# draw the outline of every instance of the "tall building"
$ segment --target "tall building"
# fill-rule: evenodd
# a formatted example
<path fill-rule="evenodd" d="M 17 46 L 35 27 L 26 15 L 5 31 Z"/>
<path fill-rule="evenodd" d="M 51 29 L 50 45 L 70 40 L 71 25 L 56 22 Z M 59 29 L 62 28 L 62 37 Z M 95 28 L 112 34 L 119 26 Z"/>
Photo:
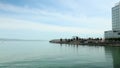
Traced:
<path fill-rule="evenodd" d="M 120 28 L 120 2 L 116 4 L 112 9 L 112 30 L 116 30 L 114 31 L 118 30 L 119 32 Z"/>
<path fill-rule="evenodd" d="M 118 4 L 117 2 L 113 8 L 112 6 L 112 30 L 108 31 L 105 31 L 105 38 L 120 38 L 120 1 Z"/>

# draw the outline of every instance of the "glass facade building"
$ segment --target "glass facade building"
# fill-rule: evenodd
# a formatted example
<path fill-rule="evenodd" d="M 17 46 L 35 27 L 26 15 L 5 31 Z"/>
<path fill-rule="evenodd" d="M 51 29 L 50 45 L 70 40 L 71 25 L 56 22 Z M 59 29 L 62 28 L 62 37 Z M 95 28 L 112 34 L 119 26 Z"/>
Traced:
<path fill-rule="evenodd" d="M 120 38 L 120 31 L 116 31 L 110 30 L 112 31 L 105 31 L 105 38 Z"/>
<path fill-rule="evenodd" d="M 119 30 L 120 30 L 120 2 L 119 4 L 114 6 L 112 9 L 112 30 L 116 30 L 114 31 Z"/>
<path fill-rule="evenodd" d="M 104 36 L 105 34 L 105 38 L 120 38 L 120 2 L 116 4 L 112 9 L 112 30 L 108 31 L 105 31 Z"/>

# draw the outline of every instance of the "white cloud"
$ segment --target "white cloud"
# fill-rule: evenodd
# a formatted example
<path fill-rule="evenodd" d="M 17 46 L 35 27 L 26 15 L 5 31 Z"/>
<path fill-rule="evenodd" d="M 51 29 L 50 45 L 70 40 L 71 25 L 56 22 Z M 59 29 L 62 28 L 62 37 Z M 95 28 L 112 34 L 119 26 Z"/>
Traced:
<path fill-rule="evenodd" d="M 29 30 L 44 31 L 59 32 L 71 32 L 75 33 L 73 32 L 84 33 L 101 33 L 104 31 L 100 30 L 93 29 L 91 30 L 92 29 L 79 28 L 73 27 L 69 27 L 57 26 L 53 25 L 43 24 L 39 22 L 33 22 L 21 20 L 14 19 L 8 18 L 1 18 L 0 16 L 0 29 L 16 30 Z"/>
<path fill-rule="evenodd" d="M 42 10 L 38 8 L 29 8 L 28 5 L 26 9 L 26 6 L 24 7 L 17 6 L 13 5 L 0 3 L 0 9 L 5 11 L 14 12 L 19 14 L 20 13 L 25 16 L 24 14 L 28 14 L 32 17 L 28 20 L 30 21 L 18 19 L 14 18 L 15 19 L 11 18 L 4 18 L 0 17 L 0 29 L 4 29 L 19 30 L 19 29 L 22 30 L 32 30 L 43 31 L 47 31 L 64 32 L 71 32 L 86 33 L 90 34 L 91 33 L 103 33 L 105 29 L 107 30 L 111 28 L 111 23 L 109 18 L 104 18 L 97 16 L 99 17 L 89 17 L 85 15 L 87 14 L 81 14 L 76 11 L 78 10 L 80 5 L 78 4 L 80 3 L 73 1 L 75 0 L 68 1 L 68 0 L 66 1 L 70 3 L 67 3 L 62 0 L 61 0 L 61 4 L 64 3 L 66 4 L 68 8 L 70 8 L 75 11 L 77 12 L 75 13 L 74 11 L 71 15 L 70 13 L 72 12 L 65 13 L 61 11 L 55 11 L 47 10 L 47 7 L 46 10 Z M 68 24 L 74 24 L 85 25 L 84 29 L 83 27 L 75 27 L 77 26 L 71 27 L 67 26 L 65 27 L 57 25 L 42 24 L 45 23 L 40 21 L 36 22 L 32 22 L 31 19 L 39 20 L 40 19 L 47 20 L 51 22 L 51 20 L 55 20 L 55 22 L 61 21 L 65 21 L 70 23 Z M 92 27 L 94 28 L 89 28 Z"/>
<path fill-rule="evenodd" d="M 101 26 L 103 30 L 103 26 L 104 28 L 105 29 L 110 29 L 109 25 L 110 27 L 111 25 L 111 21 L 110 23 L 111 20 L 107 18 L 95 17 L 80 16 L 77 16 L 77 17 L 73 15 L 69 14 L 64 14 L 61 12 L 52 12 L 44 10 L 41 10 L 37 8 L 36 9 L 34 8 L 35 9 L 30 8 L 20 7 L 8 4 L 4 4 L 0 3 L 0 9 L 3 10 L 14 12 L 20 13 L 24 13 L 23 15 L 25 16 L 24 14 L 26 13 L 27 13 L 31 14 L 29 15 L 34 14 L 32 15 L 33 19 L 41 19 L 46 20 L 47 18 L 48 21 L 55 20 L 56 22 L 59 21 L 63 21 L 74 22 L 69 24 L 76 24 L 83 25 L 83 23 L 86 27 L 86 29 L 88 25 L 88 27 L 92 25 L 102 25 Z M 98 30 L 99 29 L 101 28 L 98 26 Z M 70 2 L 71 4 L 71 1 Z M 42 16 L 43 15 L 45 16 Z"/>

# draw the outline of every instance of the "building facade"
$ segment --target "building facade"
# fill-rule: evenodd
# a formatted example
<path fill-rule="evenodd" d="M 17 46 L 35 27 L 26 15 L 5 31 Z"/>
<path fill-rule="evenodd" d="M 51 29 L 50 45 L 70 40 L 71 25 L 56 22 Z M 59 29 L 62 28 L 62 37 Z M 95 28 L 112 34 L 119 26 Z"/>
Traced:
<path fill-rule="evenodd" d="M 105 31 L 104 35 L 106 39 L 107 38 L 120 38 L 120 2 L 116 4 L 112 9 L 112 30 L 108 31 Z"/>
<path fill-rule="evenodd" d="M 116 4 L 112 9 L 112 30 L 116 30 L 114 31 L 118 30 L 119 32 L 120 28 L 120 3 Z"/>
<path fill-rule="evenodd" d="M 120 31 L 114 31 L 110 30 L 112 31 L 105 31 L 105 38 L 120 38 Z"/>

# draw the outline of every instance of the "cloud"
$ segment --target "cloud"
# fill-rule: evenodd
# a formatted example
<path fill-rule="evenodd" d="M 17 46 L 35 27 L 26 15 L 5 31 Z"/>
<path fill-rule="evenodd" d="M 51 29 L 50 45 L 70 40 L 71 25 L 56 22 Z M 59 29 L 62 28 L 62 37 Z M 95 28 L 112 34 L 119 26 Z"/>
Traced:
<path fill-rule="evenodd" d="M 54 8 L 53 10 L 53 8 L 50 10 L 49 6 L 44 8 L 45 9 L 35 8 L 30 8 L 28 5 L 23 7 L 22 6 L 18 6 L 10 4 L 0 3 L 0 10 L 6 11 L 8 12 L 12 12 L 17 14 L 16 16 L 12 18 L 13 15 L 9 14 L 9 17 L 2 17 L 1 15 L 0 20 L 0 29 L 17 30 L 31 30 L 40 31 L 44 31 L 49 32 L 47 31 L 56 32 L 63 32 L 80 33 L 88 33 L 86 34 L 95 33 L 103 33 L 105 29 L 106 30 L 107 30 L 111 28 L 111 20 L 108 18 L 103 17 L 99 17 L 99 13 L 98 16 L 90 16 L 86 15 L 91 12 L 90 11 L 86 11 L 82 9 L 85 8 L 79 4 L 78 0 L 63 0 L 59 0 L 60 4 L 66 6 L 66 8 L 71 9 L 71 11 L 67 10 L 65 10 L 65 12 L 61 10 L 59 11 Z M 68 25 L 63 26 L 59 25 L 57 25 L 58 22 L 65 22 L 63 23 L 59 23 L 62 24 L 67 23 Z M 32 21 L 33 19 L 35 20 L 39 20 L 40 21 L 36 21 Z M 74 25 L 72 27 L 70 26 L 69 25 L 69 24 Z M 50 23 L 46 23 L 44 21 L 45 21 L 49 22 Z M 53 22 L 56 23 L 56 24 L 53 24 Z M 40 20 L 43 20 L 45 20 L 43 21 L 41 21 Z M 98 7 L 100 8 L 99 5 Z M 5 15 L 4 13 L 3 16 Z M 84 8 L 81 8 L 82 7 Z M 89 13 L 86 13 L 87 12 Z"/>
<path fill-rule="evenodd" d="M 15 30 L 32 30 L 39 31 L 43 31 L 47 32 L 45 31 L 54 32 L 69 32 L 73 33 L 71 32 L 75 33 L 73 32 L 84 33 L 100 33 L 104 31 L 101 30 L 97 30 L 95 29 L 91 30 L 87 29 L 83 28 L 85 29 L 73 27 L 66 27 L 53 25 L 45 24 L 38 22 L 40 23 L 36 22 L 33 22 L 22 20 L 13 19 L 9 18 L 2 18 L 0 17 L 1 20 L 0 21 L 1 22 L 0 25 L 0 29 Z"/>
<path fill-rule="evenodd" d="M 0 9 L 3 10 L 11 12 L 14 12 L 20 14 L 18 13 L 23 13 L 23 14 L 25 18 L 26 14 L 28 14 L 34 18 L 31 19 L 40 20 L 38 19 L 46 20 L 47 19 L 50 23 L 50 21 L 54 22 L 53 21 L 57 23 L 58 21 L 65 22 L 63 21 L 68 22 L 70 23 L 68 24 L 76 24 L 80 26 L 84 25 L 85 26 L 87 27 L 85 28 L 89 27 L 98 28 L 92 25 L 100 25 L 102 26 L 100 27 L 104 27 L 106 28 L 104 29 L 110 29 L 110 27 L 106 27 L 105 26 L 111 26 L 110 21 L 111 20 L 107 18 L 97 17 L 90 17 L 83 15 L 85 16 L 79 15 L 81 16 L 74 16 L 78 14 L 74 13 L 74 15 L 72 14 L 62 13 L 60 10 L 59 12 L 57 11 L 52 12 L 47 10 L 42 10 L 38 8 L 29 8 L 16 6 L 8 4 L 4 4 L 0 3 Z M 69 1 L 71 5 L 71 3 L 73 3 L 75 2 Z M 98 26 L 99 28 L 97 29 L 99 29 L 101 28 Z M 76 7 L 79 6 L 78 4 Z"/>

